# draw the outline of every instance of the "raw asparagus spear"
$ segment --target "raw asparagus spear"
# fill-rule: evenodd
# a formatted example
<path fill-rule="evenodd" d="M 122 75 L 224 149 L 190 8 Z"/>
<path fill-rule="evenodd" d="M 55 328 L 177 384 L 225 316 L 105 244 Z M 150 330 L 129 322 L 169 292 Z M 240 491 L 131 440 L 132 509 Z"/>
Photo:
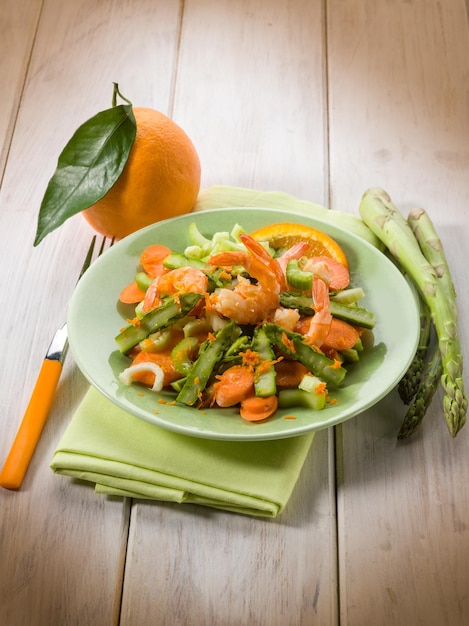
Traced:
<path fill-rule="evenodd" d="M 438 283 L 453 311 L 453 316 L 457 318 L 456 293 L 453 281 L 442 243 L 428 214 L 423 208 L 417 208 L 410 211 L 408 218 L 408 222 L 414 234 L 425 257 L 435 271 Z"/>
<path fill-rule="evenodd" d="M 416 394 L 425 368 L 425 363 L 430 339 L 431 329 L 431 319 L 429 310 L 427 305 L 420 295 L 419 299 L 420 317 L 420 335 L 419 342 L 416 353 L 407 371 L 401 380 L 398 385 L 398 392 L 402 400 L 405 404 L 409 404 Z"/>
<path fill-rule="evenodd" d="M 422 208 L 415 208 L 408 214 L 408 222 L 414 234 L 425 257 L 435 271 L 437 281 L 451 308 L 456 319 L 457 316 L 456 299 L 456 293 L 442 243 L 428 214 Z M 437 344 L 429 361 L 426 365 L 424 375 L 417 385 L 415 397 L 405 417 L 398 435 L 399 439 L 410 437 L 420 425 L 436 391 L 437 382 L 442 373 L 441 356 Z M 431 322 L 427 322 L 421 315 L 421 328 L 424 323 L 429 331 L 423 333 L 428 335 L 427 344 L 429 340 Z M 425 316 L 425 311 L 421 312 Z"/>
<path fill-rule="evenodd" d="M 464 389 L 463 374 L 463 362 L 460 345 L 457 323 L 453 308 L 438 282 L 435 270 L 425 257 L 414 234 L 407 221 L 397 209 L 386 192 L 379 188 L 371 188 L 364 193 L 359 209 L 362 219 L 368 226 L 383 242 L 405 271 L 411 276 L 429 308 L 438 339 L 442 365 L 441 383 L 445 392 L 443 403 L 444 414 L 451 436 L 455 436 L 466 422 L 467 400 Z"/>
<path fill-rule="evenodd" d="M 403 439 L 407 438 L 413 434 L 421 424 L 427 410 L 431 403 L 434 394 L 438 386 L 438 381 L 442 373 L 441 356 L 440 349 L 436 343 L 430 359 L 426 365 L 425 370 L 416 394 L 412 402 L 409 407 L 398 434 L 398 439 Z"/>

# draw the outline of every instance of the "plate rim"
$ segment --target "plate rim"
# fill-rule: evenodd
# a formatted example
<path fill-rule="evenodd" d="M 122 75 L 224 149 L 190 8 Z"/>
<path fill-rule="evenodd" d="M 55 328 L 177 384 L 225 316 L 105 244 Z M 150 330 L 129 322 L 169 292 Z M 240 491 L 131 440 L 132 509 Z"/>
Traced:
<path fill-rule="evenodd" d="M 256 429 L 249 428 L 250 432 L 240 433 L 223 433 L 197 429 L 187 426 L 166 421 L 159 416 L 151 414 L 131 403 L 124 402 L 91 374 L 77 347 L 74 316 L 81 297 L 88 284 L 101 264 L 106 262 L 110 255 L 117 255 L 120 250 L 124 250 L 152 231 L 170 223 L 174 224 L 180 221 L 188 222 L 189 218 L 197 219 L 201 215 L 219 214 L 228 211 L 265 213 L 271 215 L 279 214 L 285 217 L 280 221 L 288 221 L 287 217 L 293 217 L 299 224 L 303 220 L 313 226 L 336 231 L 355 242 L 355 244 L 370 249 L 372 254 L 382 255 L 391 271 L 398 276 L 402 286 L 413 296 L 409 301 L 414 302 L 414 321 L 419 321 L 418 305 L 415 291 L 389 256 L 355 233 L 347 231 L 339 225 L 314 216 L 278 208 L 242 206 L 244 207 L 235 207 L 211 208 L 160 221 L 141 229 L 119 241 L 94 262 L 78 284 L 71 298 L 67 318 L 70 349 L 77 365 L 82 373 L 91 385 L 118 407 L 132 414 L 138 419 L 142 419 L 159 427 L 181 434 L 200 438 L 230 441 L 254 441 L 280 439 L 303 435 L 343 423 L 372 407 L 385 397 L 397 384 L 404 374 L 414 357 L 418 344 L 418 325 L 416 324 L 412 349 L 409 348 L 408 358 L 403 363 L 399 377 L 383 388 L 379 394 L 368 401 L 359 403 L 356 410 L 349 410 L 344 418 L 340 413 L 321 420 L 318 424 L 310 423 L 295 427 L 294 420 L 287 430 L 279 430 L 271 432 L 264 432 L 255 425 Z M 242 219 L 233 216 L 233 223 L 242 223 Z"/>

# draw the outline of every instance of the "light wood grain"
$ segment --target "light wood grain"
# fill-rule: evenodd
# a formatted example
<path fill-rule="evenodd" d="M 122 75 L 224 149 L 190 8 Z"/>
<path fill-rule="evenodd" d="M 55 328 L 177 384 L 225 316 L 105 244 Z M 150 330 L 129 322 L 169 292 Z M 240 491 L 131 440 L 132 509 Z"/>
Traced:
<path fill-rule="evenodd" d="M 227 0 L 188 0 L 185 7 L 173 116 L 184 124 L 198 148 L 202 164 L 202 187 L 223 183 L 265 190 L 280 190 L 322 204 L 327 200 L 327 173 L 324 88 L 325 82 L 323 23 L 324 19 L 322 2 L 271 2 L 264 0 L 231 2 Z M 225 129 L 221 137 L 220 128 Z"/>
<path fill-rule="evenodd" d="M 3 3 L 0 20 L 0 291 L 2 295 L 0 463 L 6 457 L 52 334 L 64 320 L 68 302 L 92 232 L 81 216 L 75 216 L 33 249 L 38 208 L 60 151 L 78 125 L 110 104 L 114 80 L 135 104 L 154 107 L 172 116 L 192 138 L 201 158 L 203 188 L 219 183 L 282 191 L 355 214 L 364 189 L 377 184 L 387 189 L 404 212 L 419 204 L 428 210 L 441 235 L 457 286 L 464 357 L 469 358 L 469 330 L 465 256 L 469 234 L 468 155 L 469 32 L 467 0 L 417 2 L 406 0 L 253 0 L 124 0 L 21 0 Z M 280 518 L 268 521 L 195 506 L 154 503 L 98 496 L 88 484 L 53 475 L 49 467 L 55 446 L 89 385 L 68 357 L 55 402 L 21 491 L 0 490 L 0 623 L 8 626 L 177 624 L 183 626 L 284 626 L 369 626 L 465 626 L 469 621 L 469 547 L 468 426 L 452 441 L 442 417 L 440 390 L 419 433 L 409 441 L 397 443 L 396 435 L 404 410 L 395 390 L 371 410 L 333 430 L 318 433 L 289 504 Z"/>
<path fill-rule="evenodd" d="M 265 521 L 190 506 L 156 505 L 138 502 L 134 506 L 129 538 L 128 564 L 123 596 L 122 625 L 156 622 L 162 626 L 178 623 L 190 626 L 208 624 L 280 626 L 286 623 L 299 624 L 336 624 L 336 599 L 334 591 L 335 551 L 331 546 L 334 536 L 330 503 L 327 498 L 328 434 L 322 431 L 315 439 L 309 456 L 286 511 L 277 520 Z"/>
<path fill-rule="evenodd" d="M 452 0 L 444 5 L 437 1 L 415 2 L 344 2 L 332 0 L 328 9 L 328 61 L 332 207 L 355 212 L 363 191 L 372 186 L 383 186 L 407 212 L 416 204 L 423 204 L 438 220 L 447 221 L 446 206 L 450 209 L 451 220 L 467 217 L 467 178 L 469 170 L 469 123 L 467 94 L 469 33 L 466 5 L 463 0 Z"/>
<path fill-rule="evenodd" d="M 40 1 L 19 0 L 15 2 L 7 2 L 0 12 L 0 83 L 2 87 L 0 95 L 0 172 L 2 172 L 7 156 L 25 80 L 36 28 L 39 17 L 41 5 Z"/>
<path fill-rule="evenodd" d="M 459 293 L 460 322 L 465 358 L 469 358 L 469 338 L 466 312 L 469 301 L 465 285 L 464 259 L 469 233 L 467 201 L 469 119 L 468 114 L 469 32 L 464 2 L 437 3 L 376 2 L 344 3 L 332 1 L 328 10 L 330 115 L 331 190 L 332 206 L 356 212 L 362 192 L 370 185 L 384 186 L 405 214 L 414 206 L 424 206 L 439 228 Z M 407 442 L 398 443 L 395 438 L 405 411 L 395 391 L 375 408 L 340 428 L 338 504 L 341 606 L 341 623 L 353 626 L 366 623 L 370 615 L 379 615 L 380 625 L 413 624 L 431 626 L 467 624 L 469 613 L 466 575 L 469 550 L 469 489 L 462 477 L 467 470 L 468 431 L 462 430 L 455 441 L 450 438 L 442 414 L 442 396 L 439 391 L 419 433 Z"/>

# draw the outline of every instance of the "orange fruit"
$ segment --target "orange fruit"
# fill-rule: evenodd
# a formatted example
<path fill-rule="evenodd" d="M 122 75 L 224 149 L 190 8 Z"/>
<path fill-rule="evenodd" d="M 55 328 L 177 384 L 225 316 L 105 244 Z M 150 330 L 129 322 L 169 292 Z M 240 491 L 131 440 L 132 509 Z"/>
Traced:
<path fill-rule="evenodd" d="M 309 242 L 309 246 L 304 255 L 310 257 L 319 256 L 326 256 L 332 258 L 346 267 L 348 267 L 346 255 L 338 243 L 332 238 L 324 232 L 309 226 L 287 222 L 268 225 L 260 228 L 250 233 L 253 238 L 260 242 L 267 242 L 274 250 L 290 248 L 294 244 L 304 241 Z"/>
<path fill-rule="evenodd" d="M 82 212 L 85 218 L 94 229 L 105 236 L 120 239 L 133 232 L 158 221 L 188 213 L 192 210 L 199 192 L 201 171 L 199 158 L 194 146 L 187 134 L 167 116 L 153 109 L 136 107 L 133 109 L 137 126 L 136 137 L 123 172 L 108 192 L 96 203 Z"/>

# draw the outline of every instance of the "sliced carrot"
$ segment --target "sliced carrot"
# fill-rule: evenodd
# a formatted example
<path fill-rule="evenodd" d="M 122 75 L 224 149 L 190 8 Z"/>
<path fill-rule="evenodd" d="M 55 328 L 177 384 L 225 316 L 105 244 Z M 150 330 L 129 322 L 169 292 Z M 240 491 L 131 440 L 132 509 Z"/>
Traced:
<path fill-rule="evenodd" d="M 217 405 L 221 407 L 227 407 L 236 405 L 253 392 L 254 386 L 254 374 L 251 368 L 240 365 L 235 365 L 228 369 L 219 376 L 217 381 L 213 387 L 213 397 Z"/>
<path fill-rule="evenodd" d="M 299 384 L 306 373 L 308 373 L 307 367 L 298 361 L 284 359 L 274 364 L 276 372 L 276 382 L 278 389 L 296 388 Z"/>
<path fill-rule="evenodd" d="M 278 397 L 274 395 L 264 398 L 256 396 L 250 396 L 241 401 L 240 414 L 242 418 L 248 421 L 260 421 L 269 417 L 275 413 L 278 407 Z"/>
<path fill-rule="evenodd" d="M 339 351 L 352 348 L 358 341 L 360 334 L 357 329 L 345 321 L 333 318 L 327 336 L 321 349 L 331 348 Z"/>
<path fill-rule="evenodd" d="M 333 349 L 338 351 L 351 348 L 356 344 L 361 334 L 361 330 L 342 320 L 333 317 L 332 319 L 327 336 L 321 348 L 322 351 L 327 351 Z M 295 327 L 295 331 L 303 335 L 307 334 L 312 317 L 302 317 L 297 323 Z"/>
<path fill-rule="evenodd" d="M 164 259 L 172 252 L 170 248 L 161 244 L 153 244 L 144 249 L 140 257 L 140 263 L 145 271 L 150 277 L 155 278 L 166 272 L 166 268 L 162 264 Z"/>
<path fill-rule="evenodd" d="M 120 301 L 127 304 L 134 304 L 142 301 L 145 297 L 145 293 L 139 288 L 137 282 L 133 281 L 122 290 L 119 297 Z"/>

